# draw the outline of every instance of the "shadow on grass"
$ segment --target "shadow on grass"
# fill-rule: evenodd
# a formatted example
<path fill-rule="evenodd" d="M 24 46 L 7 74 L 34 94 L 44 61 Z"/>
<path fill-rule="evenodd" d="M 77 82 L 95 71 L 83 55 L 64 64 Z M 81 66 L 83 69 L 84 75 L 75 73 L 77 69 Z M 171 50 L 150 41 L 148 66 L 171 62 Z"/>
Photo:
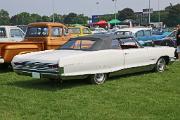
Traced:
<path fill-rule="evenodd" d="M 7 83 L 6 85 L 10 86 L 14 86 L 27 89 L 35 89 L 39 90 L 54 91 L 66 89 L 69 89 L 82 86 L 90 85 L 89 80 L 87 79 L 82 79 L 68 80 L 64 80 L 63 83 L 58 82 L 45 79 L 44 80 L 34 79 L 29 79 L 31 80 L 16 81 Z M 108 79 L 109 82 L 112 81 L 123 78 L 125 78 L 141 75 L 152 73 L 153 72 L 138 72 L 140 73 L 127 74 L 125 75 L 115 76 Z"/>
<path fill-rule="evenodd" d="M 0 64 L 0 73 L 12 72 L 13 71 L 11 67 L 10 68 L 10 64 Z"/>
<path fill-rule="evenodd" d="M 121 78 L 127 78 L 139 76 L 143 76 L 142 75 L 154 73 L 153 71 L 146 71 L 142 72 L 132 73 L 120 75 L 110 77 L 108 80 L 109 81 L 121 80 Z"/>
<path fill-rule="evenodd" d="M 50 80 L 45 80 L 47 79 L 42 80 L 36 79 L 32 79 L 30 80 L 16 81 L 7 83 L 7 84 L 5 85 L 12 86 L 28 89 L 46 90 L 47 91 L 54 91 L 66 89 L 71 89 L 71 88 L 83 86 L 87 85 L 89 84 L 85 81 L 88 81 L 84 79 L 80 80 L 82 79 L 78 80 L 80 79 L 76 80 L 69 80 L 63 81 L 63 83 L 58 82 Z"/>

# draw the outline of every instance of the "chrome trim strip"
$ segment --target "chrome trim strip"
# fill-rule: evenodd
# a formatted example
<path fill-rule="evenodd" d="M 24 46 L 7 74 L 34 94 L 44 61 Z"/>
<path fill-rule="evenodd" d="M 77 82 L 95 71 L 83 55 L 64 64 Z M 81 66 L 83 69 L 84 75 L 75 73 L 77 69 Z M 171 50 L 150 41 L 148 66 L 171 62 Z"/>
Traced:
<path fill-rule="evenodd" d="M 33 62 L 32 62 L 27 61 L 23 62 L 19 64 L 18 65 L 14 64 L 13 68 L 17 70 L 28 71 L 43 72 L 59 72 L 59 68 L 52 68 L 48 66 L 52 65 L 56 65 L 55 64 L 47 63 Z"/>
<path fill-rule="evenodd" d="M 40 72 L 40 77 L 42 78 L 46 78 L 59 79 L 60 77 L 61 76 L 57 73 L 49 72 L 44 73 L 46 72 L 41 72 L 37 71 L 39 74 Z M 33 72 L 35 71 L 31 71 L 19 70 L 15 70 L 13 71 L 20 75 L 23 75 L 32 77 L 32 72 Z"/>
<path fill-rule="evenodd" d="M 155 64 L 151 64 L 151 65 L 142 66 L 130 68 L 126 68 L 115 72 L 109 74 L 110 78 L 112 76 L 118 76 L 128 74 L 142 72 L 153 70 L 153 69 L 155 66 Z"/>

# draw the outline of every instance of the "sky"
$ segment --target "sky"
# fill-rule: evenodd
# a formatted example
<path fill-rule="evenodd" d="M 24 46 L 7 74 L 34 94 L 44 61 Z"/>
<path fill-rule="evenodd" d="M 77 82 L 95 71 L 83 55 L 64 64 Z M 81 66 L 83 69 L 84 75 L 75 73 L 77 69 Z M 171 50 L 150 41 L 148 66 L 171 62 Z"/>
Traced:
<path fill-rule="evenodd" d="M 23 12 L 36 13 L 41 15 L 45 15 L 49 16 L 50 15 L 54 12 L 60 14 L 67 14 L 71 12 L 74 12 L 79 14 L 83 14 L 89 16 L 94 15 L 109 14 L 114 13 L 115 9 L 115 2 L 112 2 L 112 0 L 0 0 L 0 9 L 3 9 L 9 12 L 10 16 Z M 148 8 L 149 4 L 149 0 L 117 0 L 117 11 L 127 7 L 132 9 L 136 12 L 141 12 L 143 8 Z M 170 5 L 171 2 L 174 5 L 178 3 L 180 4 L 180 0 L 159 0 L 159 6 L 160 10 L 164 9 L 165 7 Z M 151 2 L 151 8 L 153 8 L 153 10 L 158 10 L 158 0 L 150 0 Z M 100 4 L 95 4 L 98 2 Z M 53 9 L 54 7 L 54 11 Z"/>

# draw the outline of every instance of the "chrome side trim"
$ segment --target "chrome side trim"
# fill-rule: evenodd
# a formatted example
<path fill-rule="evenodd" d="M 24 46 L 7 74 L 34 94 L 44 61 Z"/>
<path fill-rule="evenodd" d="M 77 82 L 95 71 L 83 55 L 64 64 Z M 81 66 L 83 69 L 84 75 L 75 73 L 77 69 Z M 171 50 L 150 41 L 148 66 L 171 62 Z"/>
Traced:
<path fill-rule="evenodd" d="M 151 64 L 151 65 L 142 66 L 130 68 L 126 68 L 115 72 L 109 74 L 109 77 L 114 76 L 118 76 L 127 74 L 136 73 L 140 72 L 153 70 L 153 69 L 155 66 L 155 64 Z"/>

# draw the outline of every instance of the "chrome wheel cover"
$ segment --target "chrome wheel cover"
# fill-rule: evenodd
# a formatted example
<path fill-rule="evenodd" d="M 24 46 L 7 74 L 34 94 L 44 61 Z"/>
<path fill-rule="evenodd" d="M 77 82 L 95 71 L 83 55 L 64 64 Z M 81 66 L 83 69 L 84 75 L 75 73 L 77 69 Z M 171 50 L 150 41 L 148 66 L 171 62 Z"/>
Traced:
<path fill-rule="evenodd" d="M 96 74 L 94 76 L 94 80 L 98 83 L 100 83 L 104 82 L 105 78 L 105 74 L 101 73 Z"/>
<path fill-rule="evenodd" d="M 165 70 L 166 64 L 165 60 L 162 58 L 160 58 L 157 63 L 157 69 L 159 72 L 163 72 Z"/>

